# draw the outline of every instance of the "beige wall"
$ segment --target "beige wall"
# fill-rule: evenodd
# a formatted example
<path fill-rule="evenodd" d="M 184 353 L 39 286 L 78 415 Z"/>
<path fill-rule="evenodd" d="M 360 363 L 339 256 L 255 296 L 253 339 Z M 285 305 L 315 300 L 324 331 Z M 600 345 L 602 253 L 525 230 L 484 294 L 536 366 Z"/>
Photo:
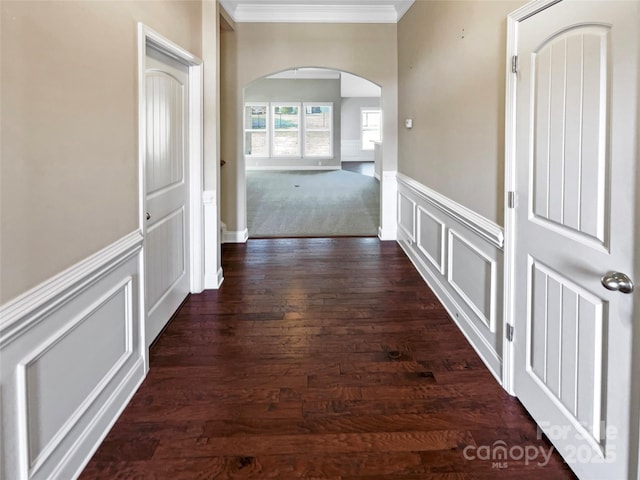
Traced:
<path fill-rule="evenodd" d="M 242 139 L 240 134 L 243 88 L 252 81 L 269 74 L 297 67 L 323 67 L 346 71 L 363 77 L 381 86 L 383 107 L 385 116 L 384 133 L 385 168 L 395 171 L 397 148 L 397 24 L 309 24 L 245 23 L 236 25 L 235 32 L 222 32 L 221 47 L 221 96 L 222 157 L 227 163 L 221 170 L 221 217 L 230 231 L 242 231 L 246 226 L 244 159 L 242 153 Z"/>
<path fill-rule="evenodd" d="M 398 170 L 499 224 L 503 225 L 504 159 L 504 109 L 506 62 L 506 16 L 526 2 L 522 1 L 416 1 L 398 24 L 399 128 Z M 413 130 L 404 129 L 405 118 L 413 118 Z"/>
<path fill-rule="evenodd" d="M 137 21 L 142 22 L 197 55 L 201 55 L 201 1 L 16 1 L 2 0 L 1 5 L 1 93 L 2 97 L 1 194 L 0 302 L 4 302 L 27 290 L 138 228 L 137 77 Z"/>

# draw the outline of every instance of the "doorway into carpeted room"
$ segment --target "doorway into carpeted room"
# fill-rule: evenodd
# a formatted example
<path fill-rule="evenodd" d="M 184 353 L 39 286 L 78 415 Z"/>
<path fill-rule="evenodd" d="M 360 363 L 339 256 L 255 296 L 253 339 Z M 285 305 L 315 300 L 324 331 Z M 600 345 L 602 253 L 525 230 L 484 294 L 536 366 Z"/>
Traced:
<path fill-rule="evenodd" d="M 374 177 L 345 170 L 332 170 L 328 171 L 247 171 L 247 221 L 250 238 L 286 237 L 376 236 L 379 224 L 380 198 L 379 182 Z"/>

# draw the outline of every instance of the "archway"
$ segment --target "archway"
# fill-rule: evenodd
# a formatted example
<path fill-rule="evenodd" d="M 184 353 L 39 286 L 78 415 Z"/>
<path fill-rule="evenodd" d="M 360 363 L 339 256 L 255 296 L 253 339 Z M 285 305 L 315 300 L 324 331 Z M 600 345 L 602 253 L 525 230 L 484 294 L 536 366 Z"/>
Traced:
<path fill-rule="evenodd" d="M 377 236 L 380 225 L 380 197 L 382 109 L 382 88 L 367 79 L 339 70 L 310 67 L 298 67 L 260 77 L 247 84 L 242 91 L 242 127 L 238 144 L 244 163 L 241 182 L 244 186 L 248 237 L 333 236 Z M 369 169 L 371 175 L 367 178 L 353 172 L 366 173 Z"/>

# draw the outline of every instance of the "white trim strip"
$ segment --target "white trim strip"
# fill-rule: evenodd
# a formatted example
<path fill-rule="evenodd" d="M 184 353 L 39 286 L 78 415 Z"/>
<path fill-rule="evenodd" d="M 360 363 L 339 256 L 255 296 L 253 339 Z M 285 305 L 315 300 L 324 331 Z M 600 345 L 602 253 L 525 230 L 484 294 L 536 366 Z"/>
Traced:
<path fill-rule="evenodd" d="M 408 188 L 423 199 L 446 214 L 462 224 L 495 246 L 502 249 L 504 244 L 504 234 L 502 228 L 484 217 L 441 194 L 427 187 L 415 180 L 401 173 L 397 173 L 397 181 L 402 185 Z"/>
<path fill-rule="evenodd" d="M 222 231 L 223 236 L 222 243 L 246 243 L 249 237 L 248 228 L 241 231 L 228 231 L 224 225 Z"/>
<path fill-rule="evenodd" d="M 104 275 L 138 252 L 142 247 L 142 235 L 140 231 L 136 230 L 103 249 L 37 286 L 26 292 L 0 307 L 0 347 L 4 346 L 10 340 L 21 334 L 68 299 L 81 291 L 94 280 Z"/>

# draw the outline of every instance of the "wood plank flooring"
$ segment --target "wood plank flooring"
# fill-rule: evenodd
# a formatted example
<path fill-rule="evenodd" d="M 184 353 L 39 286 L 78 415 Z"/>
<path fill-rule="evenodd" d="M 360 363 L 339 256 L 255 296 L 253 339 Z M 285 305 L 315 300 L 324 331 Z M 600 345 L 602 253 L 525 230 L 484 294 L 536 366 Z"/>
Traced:
<path fill-rule="evenodd" d="M 575 478 L 555 451 L 544 467 L 538 464 L 551 447 L 545 439 L 538 439 L 536 427 L 519 402 L 503 392 L 396 243 L 367 238 L 250 240 L 247 244 L 223 245 L 224 282 L 220 290 L 191 296 L 152 348 L 149 375 L 80 477 L 84 479 L 418 479 L 458 480 L 511 479 L 568 479 Z M 479 458 L 479 447 L 491 448 L 501 440 L 515 456 L 525 448 L 537 448 L 541 455 L 532 462 L 510 457 L 499 465 Z"/>
<path fill-rule="evenodd" d="M 375 165 L 373 161 L 357 161 L 355 162 L 342 162 L 341 165 L 342 170 L 350 171 L 356 173 L 372 177 L 374 177 L 375 171 Z"/>

